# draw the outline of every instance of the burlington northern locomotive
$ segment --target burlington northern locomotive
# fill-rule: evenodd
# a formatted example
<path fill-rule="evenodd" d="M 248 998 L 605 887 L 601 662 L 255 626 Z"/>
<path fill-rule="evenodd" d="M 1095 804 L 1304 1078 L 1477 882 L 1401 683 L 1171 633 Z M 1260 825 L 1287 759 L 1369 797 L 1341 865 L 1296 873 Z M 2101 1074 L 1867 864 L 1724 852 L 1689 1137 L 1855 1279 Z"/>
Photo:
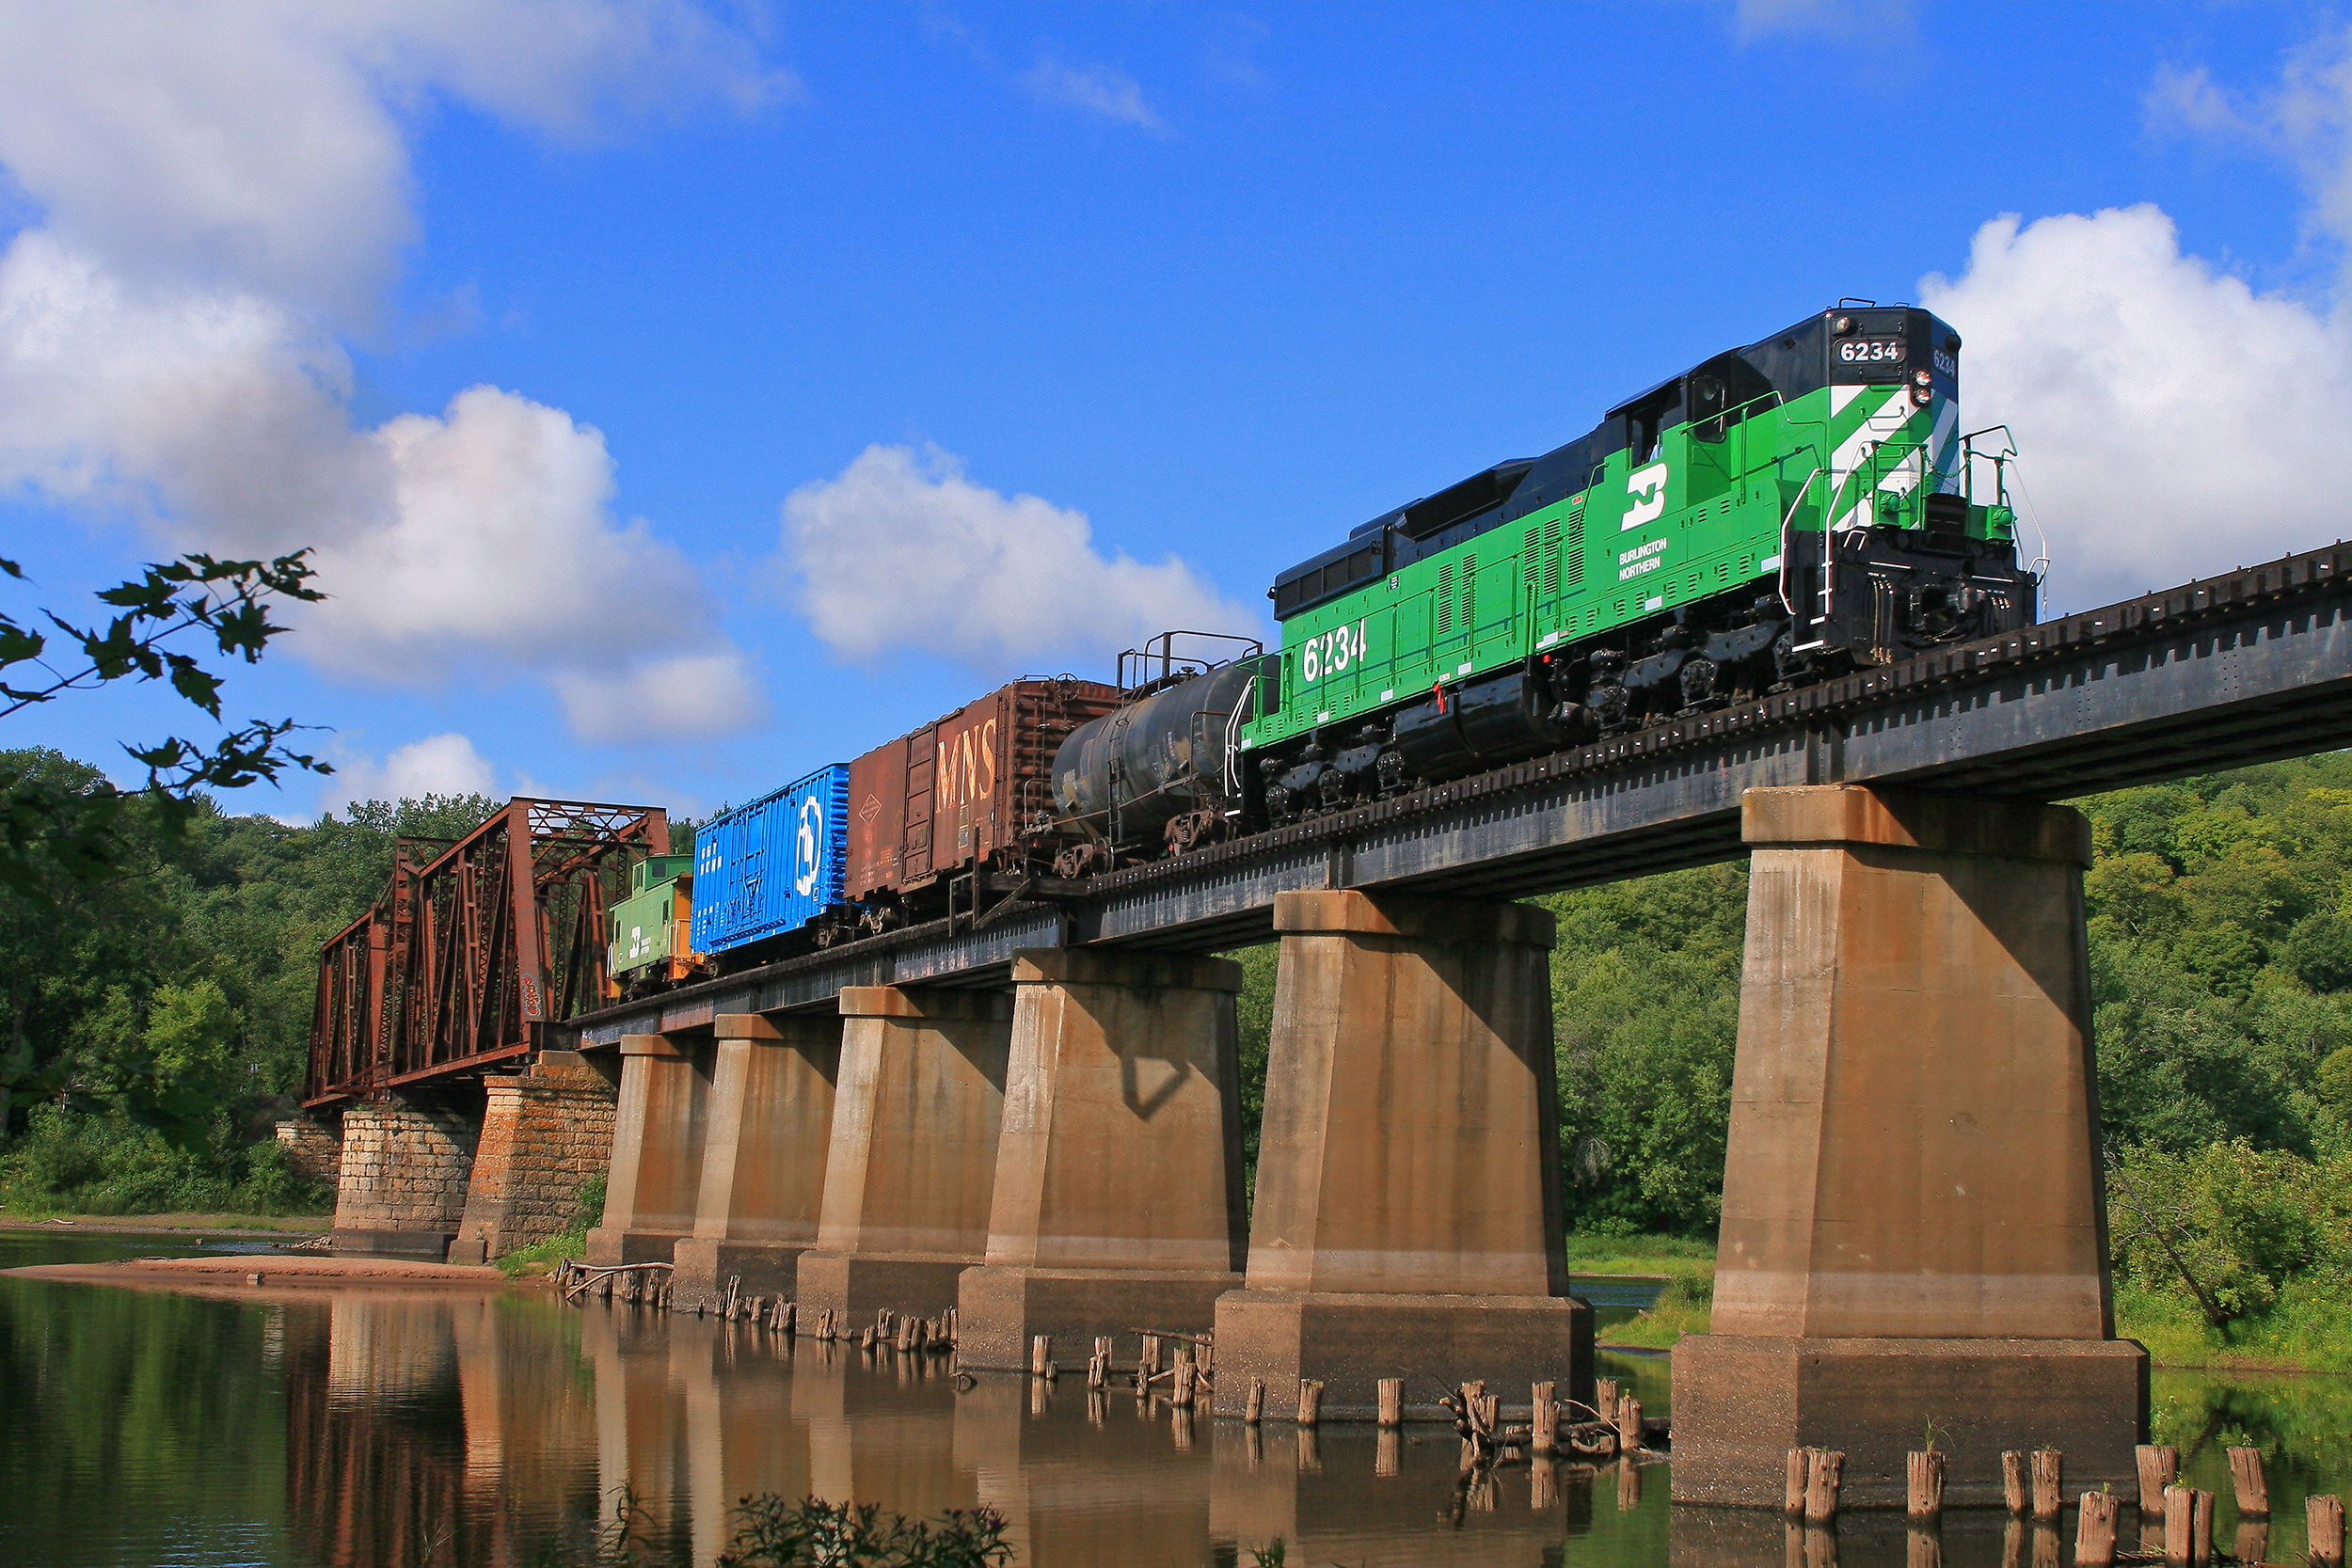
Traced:
<path fill-rule="evenodd" d="M 1049 721 L 1024 731 L 1025 768 L 1008 764 L 1004 783 L 1025 793 L 1046 773 L 1049 791 L 987 806 L 1016 811 L 1017 830 L 922 860 L 920 874 L 869 877 L 844 897 L 803 911 L 803 936 L 815 942 L 951 911 L 960 875 L 976 905 L 986 872 L 1078 877 L 1407 792 L 1444 780 L 2032 623 L 2040 578 L 2018 561 L 2002 446 L 1982 452 L 1958 430 L 1959 336 L 1926 309 L 1846 302 L 1752 344 L 1724 352 L 1616 405 L 1592 431 L 1539 457 L 1504 462 L 1374 518 L 1276 578 L 1269 592 L 1283 645 L 1216 660 L 1170 634 L 1149 652 L 1152 678 L 1108 688 L 1075 682 Z M 986 783 L 965 759 L 919 739 L 946 721 L 894 744 L 898 768 L 963 769 L 970 790 Z M 851 790 L 846 812 L 911 834 L 912 784 L 893 803 Z M 624 961 L 617 919 L 612 973 L 644 974 Z"/>

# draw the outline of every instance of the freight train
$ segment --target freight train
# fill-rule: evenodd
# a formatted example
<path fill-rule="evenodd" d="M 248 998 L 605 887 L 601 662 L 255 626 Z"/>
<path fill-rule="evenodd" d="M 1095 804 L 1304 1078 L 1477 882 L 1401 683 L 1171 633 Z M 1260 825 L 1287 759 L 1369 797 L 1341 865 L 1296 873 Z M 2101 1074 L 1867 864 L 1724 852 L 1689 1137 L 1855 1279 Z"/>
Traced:
<path fill-rule="evenodd" d="M 683 878 L 652 879 L 616 911 L 612 973 L 631 984 L 966 911 L 1003 881 L 1030 890 L 1043 874 L 1070 879 L 1414 791 L 1438 782 L 2026 626 L 2038 617 L 2041 573 L 2018 560 L 2005 431 L 1959 434 L 1959 336 L 1926 309 L 1848 300 L 1756 342 L 1720 354 L 1615 405 L 1592 431 L 1538 457 L 1502 463 L 1379 515 L 1276 578 L 1270 592 L 1280 648 L 1174 632 L 1121 659 L 1120 682 L 1021 681 L 843 768 L 842 813 L 798 805 L 800 784 L 716 820 L 698 834 L 691 953 L 624 958 L 620 911 L 691 896 Z M 782 864 L 785 832 L 796 854 L 837 855 L 837 868 L 794 861 L 794 897 L 771 920 L 724 917 Z M 701 848 L 724 834 L 757 850 Z"/>

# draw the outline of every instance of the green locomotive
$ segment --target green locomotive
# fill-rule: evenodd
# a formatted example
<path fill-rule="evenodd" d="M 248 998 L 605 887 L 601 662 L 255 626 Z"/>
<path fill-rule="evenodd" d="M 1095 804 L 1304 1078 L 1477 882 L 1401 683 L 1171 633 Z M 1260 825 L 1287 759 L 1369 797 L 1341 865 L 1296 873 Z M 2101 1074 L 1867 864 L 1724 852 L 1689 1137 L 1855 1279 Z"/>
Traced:
<path fill-rule="evenodd" d="M 1279 575 L 1270 593 L 1284 646 L 1160 691 L 1073 735 L 1055 762 L 1059 822 L 1089 839 L 1057 862 L 1067 874 L 1277 825 L 1583 742 L 2032 623 L 2041 579 L 2018 562 L 2002 448 L 1982 453 L 1958 429 L 1959 336 L 1926 309 L 1846 302 L 1759 341 L 1721 354 L 1616 405 L 1592 432 L 1537 458 L 1504 463 L 1365 523 L 1339 545 Z M 1976 495 L 1980 456 L 1991 463 L 1989 494 Z"/>

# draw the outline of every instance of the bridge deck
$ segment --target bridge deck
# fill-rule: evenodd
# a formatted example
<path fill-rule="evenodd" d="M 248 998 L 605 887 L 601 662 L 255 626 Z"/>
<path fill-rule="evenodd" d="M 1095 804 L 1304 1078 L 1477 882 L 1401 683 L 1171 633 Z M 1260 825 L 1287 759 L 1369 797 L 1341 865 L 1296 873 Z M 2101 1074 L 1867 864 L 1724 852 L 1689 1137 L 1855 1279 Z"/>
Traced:
<path fill-rule="evenodd" d="M 1305 888 L 1381 888 L 1515 898 L 1738 856 L 1740 795 L 1754 786 L 1856 782 L 2045 801 L 2352 744 L 2352 548 L 2338 545 L 1691 720 L 1672 723 L 1172 859 L 1089 879 L 1065 902 L 1022 905 L 977 930 L 967 918 L 910 928 L 577 1018 L 562 1027 L 591 1047 L 631 1033 L 690 1028 L 719 1012 L 822 1006 L 845 984 L 1006 984 L 1014 949 L 1082 943 L 1211 951 L 1267 939 L 1275 894 Z"/>

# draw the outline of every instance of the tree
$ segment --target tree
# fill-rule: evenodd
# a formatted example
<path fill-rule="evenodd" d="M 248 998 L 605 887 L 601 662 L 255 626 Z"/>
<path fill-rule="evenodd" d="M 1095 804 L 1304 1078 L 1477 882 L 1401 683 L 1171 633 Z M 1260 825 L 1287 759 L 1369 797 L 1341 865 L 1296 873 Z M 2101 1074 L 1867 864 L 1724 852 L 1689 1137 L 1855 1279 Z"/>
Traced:
<path fill-rule="evenodd" d="M 65 669 L 51 661 L 51 634 L 0 612 L 0 718 L 121 681 L 167 681 L 180 696 L 219 721 L 222 679 L 183 647 L 209 639 L 216 655 L 257 662 L 269 641 L 286 629 L 268 619 L 274 600 L 321 600 L 305 550 L 271 561 L 221 561 L 201 553 L 145 565 L 142 574 L 97 595 L 119 612 L 102 629 L 75 625 L 46 610 L 37 613 L 76 651 Z M 63 784 L 44 770 L 0 762 L 0 883 L 27 897 L 53 898 L 57 876 L 84 884 L 113 874 L 131 851 L 128 819 L 140 807 L 167 839 L 184 839 L 204 791 L 274 780 L 290 768 L 326 774 L 332 768 L 284 744 L 297 725 L 290 719 L 275 722 L 253 721 L 230 730 L 210 747 L 180 736 L 123 750 L 148 771 L 144 785 L 125 790 L 101 776 Z M 22 580 L 24 575 L 16 562 L 0 557 L 0 574 Z"/>

